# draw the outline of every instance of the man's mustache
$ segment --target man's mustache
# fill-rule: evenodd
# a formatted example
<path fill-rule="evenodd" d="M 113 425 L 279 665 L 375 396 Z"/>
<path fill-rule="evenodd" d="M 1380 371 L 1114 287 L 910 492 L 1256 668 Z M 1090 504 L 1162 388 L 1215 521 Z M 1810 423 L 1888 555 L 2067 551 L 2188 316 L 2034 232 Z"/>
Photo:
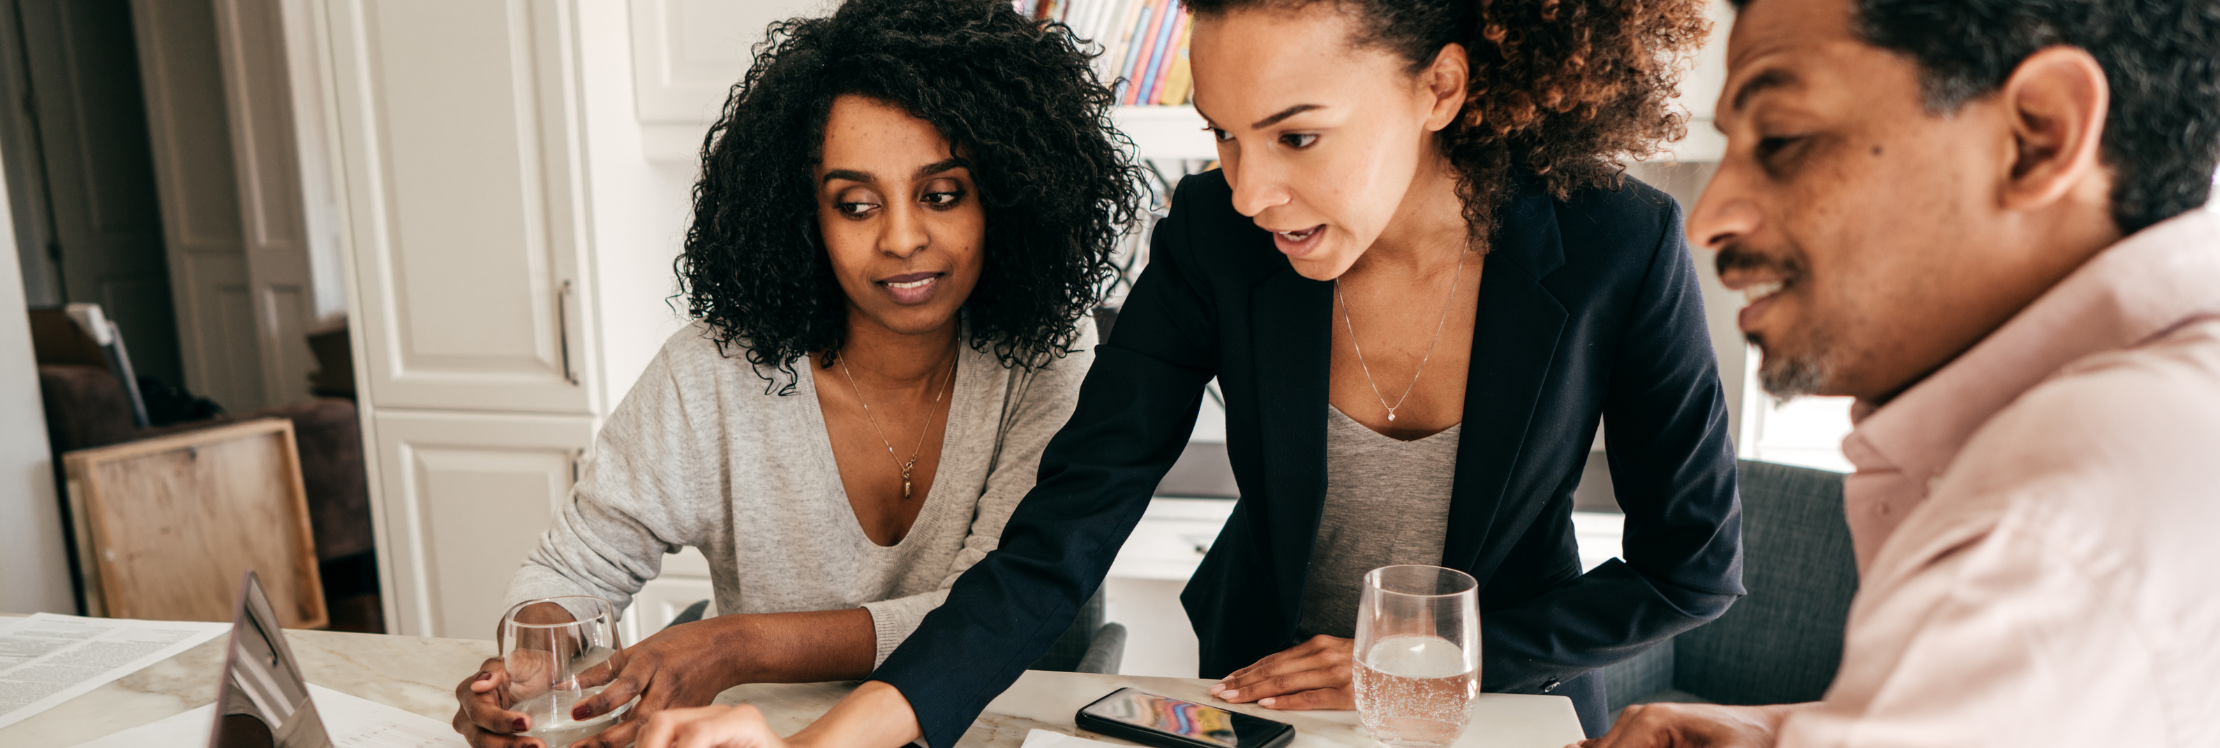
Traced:
<path fill-rule="evenodd" d="M 1730 244 L 1718 250 L 1714 268 L 1722 275 L 1734 270 L 1771 270 L 1784 279 L 1800 279 L 1807 273 L 1807 266 L 1799 254 L 1776 255 L 1751 249 L 1741 244 Z"/>

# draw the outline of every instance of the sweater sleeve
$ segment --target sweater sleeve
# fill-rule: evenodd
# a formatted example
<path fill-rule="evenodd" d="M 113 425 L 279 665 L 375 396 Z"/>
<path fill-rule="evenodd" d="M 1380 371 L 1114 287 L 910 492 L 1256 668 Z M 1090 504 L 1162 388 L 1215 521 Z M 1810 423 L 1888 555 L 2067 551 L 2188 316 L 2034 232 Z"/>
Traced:
<path fill-rule="evenodd" d="M 703 486 L 693 478 L 713 474 L 696 444 L 678 372 L 671 362 L 672 346 L 665 346 L 608 419 L 583 462 L 581 476 L 536 549 L 513 575 L 505 596 L 509 606 L 530 599 L 572 595 L 598 596 L 623 611 L 644 583 L 658 575 L 663 555 L 699 542 L 700 522 L 689 508 L 722 505 L 714 484 Z"/>
<path fill-rule="evenodd" d="M 939 585 L 934 590 L 895 599 L 866 603 L 863 607 L 872 615 L 876 636 L 875 667 L 882 662 L 916 629 L 920 621 L 947 598 L 949 588 L 962 574 L 996 548 L 1009 517 L 1035 483 L 1042 454 L 1049 441 L 1071 416 L 1081 383 L 1092 365 L 1097 337 L 1092 320 L 1082 318 L 1073 351 L 1028 373 L 1013 373 L 1014 386 L 998 425 L 993 461 L 974 511 L 970 530 Z"/>

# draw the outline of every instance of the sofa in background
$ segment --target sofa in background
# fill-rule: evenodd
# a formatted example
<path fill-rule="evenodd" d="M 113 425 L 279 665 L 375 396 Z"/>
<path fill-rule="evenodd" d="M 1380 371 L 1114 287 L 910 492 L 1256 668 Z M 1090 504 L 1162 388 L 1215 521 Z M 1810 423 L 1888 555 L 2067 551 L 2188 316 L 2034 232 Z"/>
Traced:
<path fill-rule="evenodd" d="M 1744 542 L 1743 580 L 1748 593 L 1717 620 L 1682 634 L 1630 660 L 1604 670 L 1612 718 L 1626 705 L 1655 702 L 1698 702 L 1743 705 L 1805 702 L 1820 699 L 1841 661 L 1845 625 L 1858 580 L 1851 540 L 1844 513 L 1840 473 L 1744 460 L 1738 466 Z"/>

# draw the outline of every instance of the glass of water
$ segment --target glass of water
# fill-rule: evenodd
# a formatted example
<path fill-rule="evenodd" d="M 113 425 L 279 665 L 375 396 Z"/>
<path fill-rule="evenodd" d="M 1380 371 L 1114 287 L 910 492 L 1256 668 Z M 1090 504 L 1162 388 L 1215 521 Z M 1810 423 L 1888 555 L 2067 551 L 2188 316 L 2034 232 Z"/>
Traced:
<path fill-rule="evenodd" d="M 1359 717 L 1368 732 L 1381 743 L 1398 748 L 1438 748 L 1455 742 L 1466 729 L 1480 680 L 1480 635 L 1476 580 L 1462 571 L 1432 566 L 1406 565 L 1382 567 L 1368 572 L 1363 581 L 1355 641 L 1354 686 Z"/>
<path fill-rule="evenodd" d="M 531 729 L 519 734 L 540 739 L 550 748 L 567 748 L 571 743 L 598 733 L 614 724 L 629 704 L 580 722 L 571 718 L 571 709 L 579 702 L 601 692 L 614 675 L 612 659 L 622 647 L 618 634 L 616 610 L 607 602 L 597 597 L 575 596 L 526 601 L 512 608 L 502 618 L 499 646 L 509 678 L 507 708 L 527 715 Z"/>

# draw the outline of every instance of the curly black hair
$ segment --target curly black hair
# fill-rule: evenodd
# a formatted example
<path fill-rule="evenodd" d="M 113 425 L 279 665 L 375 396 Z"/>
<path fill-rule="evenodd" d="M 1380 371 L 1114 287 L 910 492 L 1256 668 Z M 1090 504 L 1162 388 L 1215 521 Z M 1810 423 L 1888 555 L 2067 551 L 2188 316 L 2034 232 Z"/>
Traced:
<path fill-rule="evenodd" d="M 2104 71 L 2111 90 L 2106 121 L 2100 143 L 2102 162 L 2113 170 L 2112 214 L 2118 229 L 2128 234 L 2205 204 L 2211 195 L 2216 164 L 2220 164 L 2220 3 L 2201 0 L 1854 0 L 1854 30 L 1867 42 L 1911 60 L 1920 68 L 1923 100 L 1930 113 L 1945 114 L 1998 90 L 2027 57 L 2050 46 L 2069 45 L 2090 53 Z"/>
<path fill-rule="evenodd" d="M 1112 93 L 1093 76 L 1090 55 L 1063 25 L 1026 20 L 1005 0 L 849 0 L 830 16 L 774 22 L 704 141 L 702 173 L 693 190 L 694 217 L 675 267 L 691 315 L 707 322 L 722 353 L 736 346 L 770 387 L 789 394 L 798 378 L 794 362 L 816 351 L 836 358 L 845 342 L 847 303 L 818 230 L 815 180 L 829 109 L 837 96 L 860 95 L 895 106 L 933 125 L 971 163 L 986 221 L 983 270 L 963 308 L 972 348 L 992 351 L 1005 366 L 1029 369 L 1068 352 L 1113 268 L 1109 258 L 1117 237 L 1140 211 L 1141 173 L 1130 160 L 1131 144 L 1111 125 Z"/>
<path fill-rule="evenodd" d="M 1198 15 L 1250 8 L 1284 10 L 1330 1 L 1361 22 L 1355 44 L 1386 49 L 1402 57 L 1414 74 L 1430 64 L 1441 49 L 1454 42 L 1466 48 L 1470 67 L 1466 101 L 1458 121 L 1435 136 L 1458 176 L 1465 219 L 1474 244 L 1486 246 L 1495 209 L 1521 175 L 1531 175 L 1560 200 L 1581 187 L 1617 187 L 1624 159 L 1651 155 L 1686 134 L 1686 115 L 1672 105 L 1685 64 L 1710 33 L 1703 0 L 1186 0 Z"/>

